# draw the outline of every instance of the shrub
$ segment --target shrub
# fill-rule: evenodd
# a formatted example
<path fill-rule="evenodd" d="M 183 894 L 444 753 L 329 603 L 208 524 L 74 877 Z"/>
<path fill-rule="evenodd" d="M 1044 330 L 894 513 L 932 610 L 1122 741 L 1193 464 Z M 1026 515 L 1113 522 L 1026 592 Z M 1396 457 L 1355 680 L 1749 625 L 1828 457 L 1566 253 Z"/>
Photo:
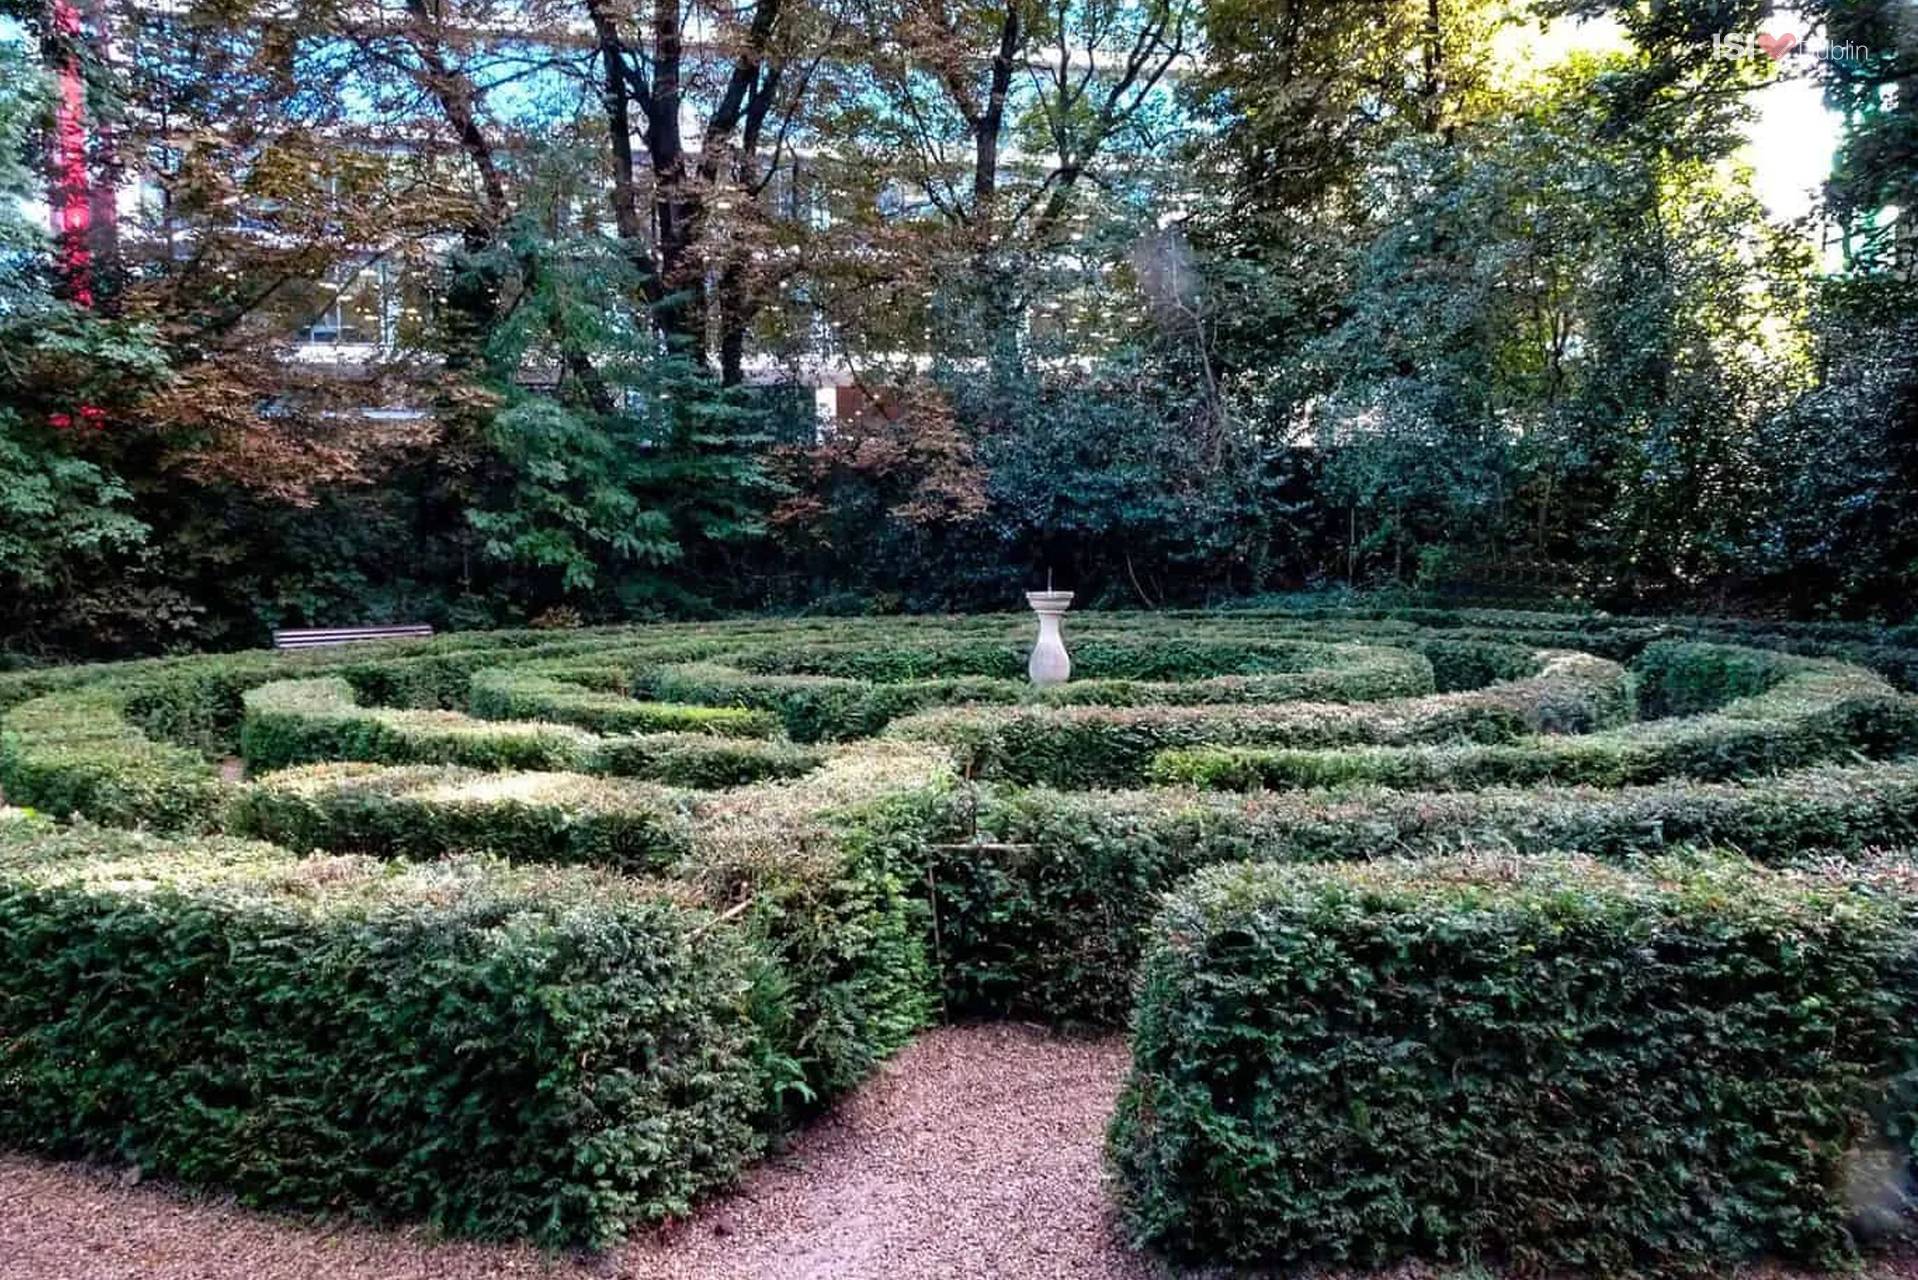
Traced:
<path fill-rule="evenodd" d="M 944 755 L 905 744 L 873 743 L 838 748 L 804 776 L 700 795 L 695 812 L 693 852 L 677 873 L 699 888 L 706 899 L 740 913 L 737 922 L 779 962 L 775 984 L 787 994 L 775 1041 L 793 1084 L 779 1100 L 782 1119 L 803 1113 L 861 1080 L 926 1022 L 934 993 L 920 876 L 927 833 L 952 802 L 956 781 Z"/>
<path fill-rule="evenodd" d="M 1734 700 L 1763 694 L 1810 665 L 1789 655 L 1737 646 L 1663 640 L 1647 647 L 1632 664 L 1640 679 L 1639 692 L 1641 713 L 1647 717 L 1692 715 L 1716 709 Z"/>
<path fill-rule="evenodd" d="M 1737 860 L 1661 864 L 1643 878 L 1580 861 L 1479 859 L 1435 863 L 1219 868 L 1172 897 L 1154 928 L 1135 1027 L 1133 1068 L 1111 1131 L 1124 1215 L 1135 1238 L 1180 1256 L 1272 1264 L 1380 1264 L 1408 1256 L 1601 1271 L 1686 1271 L 1769 1253 L 1829 1266 L 1850 1257 L 1847 1163 L 1902 1132 L 1917 1051 L 1908 868 L 1888 895 L 1842 879 L 1771 874 Z"/>
<path fill-rule="evenodd" d="M 1416 652 L 1375 646 L 1272 642 L 1220 645 L 1170 639 L 1154 646 L 1082 643 L 1072 683 L 1035 690 L 1024 678 L 977 674 L 970 667 L 999 672 L 1010 657 L 1005 646 L 948 646 L 930 652 L 907 650 L 882 662 L 833 651 L 734 655 L 727 661 L 668 665 L 644 672 L 638 682 L 651 696 L 668 702 L 755 708 L 777 713 L 790 736 L 804 743 L 875 735 L 893 720 L 929 709 L 964 704 L 1008 704 L 1031 701 L 1052 705 L 1138 706 L 1285 702 L 1309 699 L 1349 703 L 1432 692 L 1430 663 Z M 1234 673 L 1172 682 L 1136 676 L 1191 670 L 1194 666 Z M 935 673 L 892 680 L 842 675 L 839 670 L 902 676 L 922 671 Z"/>
<path fill-rule="evenodd" d="M 860 1082 L 930 1020 L 935 984 L 929 958 L 925 908 L 914 871 L 927 813 L 938 809 L 949 792 L 950 776 L 931 761 L 884 761 L 845 756 L 812 779 L 705 797 L 696 816 L 695 851 L 679 871 L 711 902 L 737 912 L 738 925 L 778 962 L 767 981 L 777 994 L 770 1038 L 777 1054 L 769 1075 L 781 1082 L 771 1101 L 778 1124 L 787 1124 Z"/>
<path fill-rule="evenodd" d="M 520 861 L 593 864 L 641 871 L 669 866 L 690 849 L 689 797 L 652 784 L 561 773 L 491 773 L 444 765 L 387 767 L 363 764 L 309 765 L 269 775 L 244 790 L 229 823 L 235 833 L 260 837 L 299 851 L 324 850 L 429 860 L 453 852 L 490 851 Z"/>
<path fill-rule="evenodd" d="M 1431 663 L 1436 688 L 1440 693 L 1476 689 L 1496 682 L 1518 680 L 1537 674 L 1540 663 L 1537 649 L 1529 645 L 1507 642 L 1419 638 L 1407 642 Z M 1579 650 L 1580 645 L 1545 646 Z"/>
<path fill-rule="evenodd" d="M 472 679 L 469 710 L 476 717 L 494 720 L 551 720 L 603 734 L 690 732 L 732 737 L 764 738 L 779 730 L 779 719 L 767 712 L 735 708 L 634 701 L 620 692 L 590 689 L 570 682 L 510 667 L 480 672 Z"/>
<path fill-rule="evenodd" d="M 251 1202 L 423 1218 L 452 1233 L 601 1245 L 638 1224 L 685 1213 L 698 1193 L 729 1180 L 761 1147 L 750 1121 L 761 1097 L 760 1032 L 748 1016 L 752 961 L 741 939 L 668 889 L 631 882 L 462 861 L 399 868 L 352 856 L 298 860 L 268 846 L 225 840 L 180 845 L 98 830 L 15 838 L 0 824 L 0 1026 L 0 1137 L 20 1147 L 125 1160 L 188 1182 L 221 1184 Z"/>
<path fill-rule="evenodd" d="M 149 738 L 125 719 L 126 695 L 110 687 L 94 686 L 52 693 L 17 705 L 0 717 L 0 784 L 11 803 L 30 806 L 62 818 L 77 815 L 102 823 L 164 831 L 204 832 L 216 828 L 228 791 L 211 764 L 193 751 Z"/>
<path fill-rule="evenodd" d="M 1901 755 L 1918 747 L 1918 701 L 1895 693 L 1875 676 L 1857 669 L 1815 659 L 1715 659 L 1710 675 L 1691 665 L 1691 692 L 1674 693 L 1670 667 L 1660 664 L 1655 698 L 1694 702 L 1729 697 L 1713 714 L 1638 724 L 1580 737 L 1545 737 L 1510 743 L 1415 749 L 1389 745 L 1318 751 L 1211 746 L 1167 749 L 1152 761 L 1147 774 L 1154 782 L 1238 789 L 1257 787 L 1319 787 L 1371 783 L 1405 789 L 1470 789 L 1494 785 L 1566 784 L 1629 785 L 1676 777 L 1719 779 L 1793 768 L 1859 754 L 1876 757 Z"/>
<path fill-rule="evenodd" d="M 700 734 L 661 733 L 604 739 L 595 744 L 582 766 L 591 772 L 650 780 L 673 786 L 715 790 L 764 780 L 800 777 L 818 767 L 823 757 L 818 750 L 797 746 L 789 742 L 725 739 Z"/>
<path fill-rule="evenodd" d="M 311 765 L 262 778 L 235 809 L 236 826 L 298 848 L 378 851 L 415 858 L 483 847 L 524 860 L 588 861 L 651 869 L 685 884 L 755 944 L 751 1005 L 765 1036 L 756 1058 L 764 1085 L 762 1122 L 777 1127 L 852 1086 L 925 1023 L 932 991 L 922 907 L 909 874 L 920 815 L 951 783 L 937 758 L 895 749 L 879 755 L 848 752 L 814 778 L 701 797 L 639 783 L 557 774 L 492 774 L 443 766 Z M 771 745 L 698 740 L 709 747 Z"/>
<path fill-rule="evenodd" d="M 529 722 L 481 721 L 450 712 L 357 707 L 352 688 L 339 676 L 319 679 L 273 682 L 247 692 L 241 741 L 242 752 L 253 771 L 269 771 L 307 762 L 356 761 L 393 764 L 444 763 L 487 769 L 573 770 L 586 756 L 595 739 L 572 727 Z"/>
<path fill-rule="evenodd" d="M 1625 672 L 1614 663 L 1573 654 L 1534 655 L 1535 676 L 1474 691 L 1362 705 L 1295 704 L 1219 709 L 1201 707 L 958 709 L 926 714 L 902 722 L 892 730 L 898 736 L 941 743 L 956 751 L 967 773 L 982 777 L 1074 788 L 1137 785 L 1165 752 L 1224 744 L 1282 744 L 1300 750 L 1357 744 L 1502 743 L 1536 732 L 1580 732 L 1629 720 L 1631 696 Z M 1197 756 L 1209 763 L 1220 752 Z"/>
<path fill-rule="evenodd" d="M 1014 1013 L 1063 1023 L 1123 1024 L 1147 926 L 1164 893 L 1197 869 L 1230 862 L 1310 863 L 1443 855 L 1470 845 L 1530 855 L 1557 850 L 1616 860 L 1655 855 L 1687 842 L 1732 846 L 1763 862 L 1787 862 L 1805 855 L 1855 855 L 1875 845 L 1918 844 L 1918 765 L 1872 765 L 1813 769 L 1745 783 L 1670 783 L 1613 790 L 1579 787 L 1403 794 L 1369 789 L 1343 793 L 1273 792 L 1248 796 L 1169 790 L 1100 793 L 983 789 L 946 823 L 977 838 L 950 837 L 927 855 L 944 961 L 948 1007 L 974 1013 Z"/>
<path fill-rule="evenodd" d="M 642 685 L 653 697 L 669 702 L 758 709 L 778 716 L 789 736 L 802 743 L 843 740 L 873 735 L 894 718 L 928 707 L 961 702 L 1014 702 L 1020 687 L 1010 681 L 976 677 L 885 683 L 831 676 L 799 675 L 758 675 L 715 664 L 701 663 L 659 668 L 642 676 Z"/>

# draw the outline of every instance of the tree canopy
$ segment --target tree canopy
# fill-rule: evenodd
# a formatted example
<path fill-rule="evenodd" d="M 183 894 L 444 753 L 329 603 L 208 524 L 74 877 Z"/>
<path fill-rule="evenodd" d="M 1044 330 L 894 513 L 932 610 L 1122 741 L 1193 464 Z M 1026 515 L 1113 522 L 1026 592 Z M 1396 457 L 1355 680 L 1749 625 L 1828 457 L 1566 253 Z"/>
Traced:
<path fill-rule="evenodd" d="M 1584 602 L 1907 618 L 1918 572 L 1917 17 L 1900 0 L 1817 0 L 1784 14 L 1763 0 L 741 0 L 367 0 L 58 4 L 5 0 L 0 35 L 0 568 L 7 649 L 115 652 L 256 642 L 268 626 L 424 619 L 447 625 L 605 619 L 741 608 L 1001 606 L 1046 572 L 1092 598 L 1158 605 L 1324 586 L 1435 588 L 1514 580 Z M 1813 215 L 1782 222 L 1759 199 L 1748 157 L 1760 96 L 1783 77 L 1817 81 L 1839 141 Z M 78 107 L 95 212 L 78 259 L 24 211 L 43 198 Z M 1791 29 L 1798 51 L 1775 58 L 1748 37 Z"/>

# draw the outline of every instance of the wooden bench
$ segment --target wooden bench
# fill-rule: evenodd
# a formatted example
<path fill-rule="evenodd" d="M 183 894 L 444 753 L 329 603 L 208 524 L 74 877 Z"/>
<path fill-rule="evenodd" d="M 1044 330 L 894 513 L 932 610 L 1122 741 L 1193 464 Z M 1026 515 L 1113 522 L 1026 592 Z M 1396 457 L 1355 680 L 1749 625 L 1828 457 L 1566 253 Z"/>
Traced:
<path fill-rule="evenodd" d="M 432 626 L 425 624 L 408 624 L 393 626 L 274 630 L 272 636 L 274 648 L 278 650 L 294 650 L 402 639 L 430 639 L 434 634 Z"/>

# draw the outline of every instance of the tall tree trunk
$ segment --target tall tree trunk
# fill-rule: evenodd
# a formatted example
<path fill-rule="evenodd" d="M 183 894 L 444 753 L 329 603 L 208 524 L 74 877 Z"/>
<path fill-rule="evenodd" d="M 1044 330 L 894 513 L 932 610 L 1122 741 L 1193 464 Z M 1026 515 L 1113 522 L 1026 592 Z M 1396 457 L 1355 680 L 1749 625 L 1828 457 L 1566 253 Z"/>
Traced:
<path fill-rule="evenodd" d="M 1447 120 L 1445 96 L 1446 92 L 1446 65 L 1443 38 L 1441 0 L 1427 0 L 1422 45 L 1423 79 L 1420 90 L 1424 113 L 1423 128 L 1428 133 L 1441 135 L 1449 146 L 1453 138 L 1454 128 Z"/>
<path fill-rule="evenodd" d="M 681 0 L 654 0 L 654 78 L 648 106 L 647 141 L 655 184 L 654 211 L 664 297 L 656 308 L 658 323 L 683 354 L 703 368 L 706 358 L 704 271 L 695 239 L 698 209 L 687 169 L 681 122 L 683 35 Z"/>
<path fill-rule="evenodd" d="M 746 337 L 753 309 L 747 296 L 746 281 L 746 266 L 742 255 L 734 254 L 721 271 L 717 296 L 720 336 L 720 360 L 722 385 L 736 386 L 744 382 L 743 365 Z"/>

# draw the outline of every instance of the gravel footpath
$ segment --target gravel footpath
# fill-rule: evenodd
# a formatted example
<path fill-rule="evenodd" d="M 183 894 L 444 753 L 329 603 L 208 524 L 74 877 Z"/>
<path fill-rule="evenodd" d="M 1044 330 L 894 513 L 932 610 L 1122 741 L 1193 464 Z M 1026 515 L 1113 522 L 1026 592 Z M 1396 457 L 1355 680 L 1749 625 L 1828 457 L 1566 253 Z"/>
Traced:
<path fill-rule="evenodd" d="M 525 1247 L 434 1243 L 419 1231 L 373 1229 L 264 1214 L 154 1186 L 129 1186 L 113 1173 L 16 1156 L 0 1156 L 0 1277 L 11 1280 L 426 1280 L 525 1276 L 641 1280 L 924 1280 L 1073 1278 L 1077 1280 L 1143 1280 L 1161 1273 L 1126 1250 L 1114 1230 L 1102 1184 L 1102 1133 L 1128 1058 L 1123 1037 L 1064 1038 L 1027 1027 L 1006 1024 L 937 1029 L 923 1037 L 781 1154 L 750 1170 L 738 1190 L 713 1202 L 691 1220 L 647 1234 L 599 1258 L 550 1257 Z"/>

